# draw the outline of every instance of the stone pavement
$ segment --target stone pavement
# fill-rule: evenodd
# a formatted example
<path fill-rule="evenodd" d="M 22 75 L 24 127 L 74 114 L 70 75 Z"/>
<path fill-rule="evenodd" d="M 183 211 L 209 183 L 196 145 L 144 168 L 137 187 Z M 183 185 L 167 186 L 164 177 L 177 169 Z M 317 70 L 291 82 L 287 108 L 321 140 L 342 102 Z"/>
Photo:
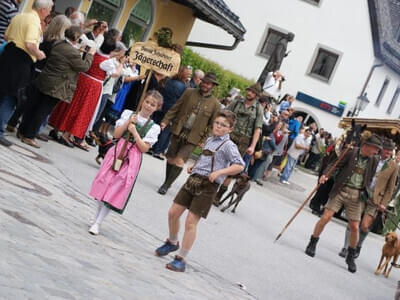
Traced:
<path fill-rule="evenodd" d="M 34 151 L 13 139 L 18 144 L 8 149 L 1 146 L 0 151 L 2 158 L 0 168 L 0 249 L 0 299 L 198 299 L 254 299 L 251 295 L 201 264 L 191 261 L 185 273 L 177 273 L 167 270 L 164 266 L 173 257 L 159 258 L 154 256 L 153 250 L 163 242 L 151 233 L 139 227 L 132 221 L 113 214 L 106 219 L 107 228 L 102 235 L 94 237 L 87 233 L 89 221 L 95 209 L 95 203 L 71 181 L 60 166 L 66 167 L 66 160 L 71 165 L 71 157 L 55 157 L 42 149 Z M 85 169 L 91 170 L 86 185 L 93 177 L 97 168 L 74 164 L 75 172 L 87 173 Z M 67 150 L 81 159 L 93 160 L 94 150 L 90 155 L 79 150 Z M 52 150 L 66 150 L 61 146 L 50 142 Z"/>
<path fill-rule="evenodd" d="M 400 270 L 393 270 L 389 279 L 374 275 L 383 243 L 383 237 L 370 235 L 360 256 L 357 260 L 358 270 L 356 274 L 349 273 L 343 259 L 337 255 L 343 242 L 344 222 L 335 220 L 326 229 L 319 243 L 315 259 L 305 256 L 304 249 L 317 218 L 306 207 L 278 242 L 273 243 L 276 236 L 316 183 L 316 177 L 296 170 L 292 175 L 289 186 L 277 183 L 276 175 L 262 187 L 253 184 L 235 214 L 228 212 L 223 213 L 213 207 L 206 221 L 201 221 L 197 240 L 188 258 L 187 273 L 175 273 L 165 269 L 165 264 L 173 257 L 159 258 L 153 255 L 154 249 L 160 245 L 167 235 L 167 212 L 173 198 L 188 175 L 182 174 L 164 197 L 156 193 L 164 177 L 165 163 L 146 155 L 128 208 L 122 216 L 111 213 L 103 224 L 100 236 L 94 237 L 87 233 L 89 222 L 95 211 L 95 202 L 87 196 L 98 167 L 94 160 L 96 153 L 94 148 L 88 153 L 78 149 L 71 149 L 53 142 L 42 143 L 42 149 L 33 149 L 10 137 L 17 144 L 10 149 L 0 147 L 0 249 L 0 299 L 230 299 L 346 299 L 357 300 L 393 299 Z"/>

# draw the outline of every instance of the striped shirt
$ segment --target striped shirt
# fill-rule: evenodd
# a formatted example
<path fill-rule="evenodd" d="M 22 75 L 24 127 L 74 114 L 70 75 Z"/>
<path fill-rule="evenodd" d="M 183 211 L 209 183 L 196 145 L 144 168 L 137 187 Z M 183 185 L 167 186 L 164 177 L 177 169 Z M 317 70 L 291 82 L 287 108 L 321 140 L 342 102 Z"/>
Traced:
<path fill-rule="evenodd" d="M 18 5 L 12 0 L 0 0 L 0 43 L 4 43 L 4 35 L 7 28 L 11 20 L 18 12 Z"/>
<path fill-rule="evenodd" d="M 211 150 L 213 153 L 224 141 L 228 140 L 228 141 L 224 143 L 214 155 L 214 171 L 226 168 L 234 164 L 245 166 L 245 164 L 241 156 L 235 143 L 230 140 L 229 139 L 229 134 L 222 136 L 213 136 L 207 139 L 203 150 Z M 200 155 L 193 169 L 192 174 L 197 174 L 205 176 L 209 176 L 211 172 L 212 156 Z M 225 180 L 226 176 L 220 176 L 214 181 L 219 184 Z"/>

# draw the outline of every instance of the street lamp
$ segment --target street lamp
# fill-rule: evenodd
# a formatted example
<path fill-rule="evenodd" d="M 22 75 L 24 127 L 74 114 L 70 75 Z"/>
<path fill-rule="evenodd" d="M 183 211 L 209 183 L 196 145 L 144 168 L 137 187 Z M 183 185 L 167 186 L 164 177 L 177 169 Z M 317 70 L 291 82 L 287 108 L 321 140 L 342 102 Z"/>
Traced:
<path fill-rule="evenodd" d="M 367 96 L 367 93 L 364 93 L 362 96 L 358 97 L 357 102 L 359 102 L 359 105 L 358 110 L 360 111 L 364 111 L 367 106 L 370 102 Z"/>
<path fill-rule="evenodd" d="M 357 98 L 356 102 L 352 111 L 351 114 L 349 114 L 350 117 L 354 117 L 359 115 L 357 114 L 361 111 L 365 110 L 366 107 L 370 102 L 367 96 L 367 93 L 364 93 L 364 94 L 358 97 Z"/>

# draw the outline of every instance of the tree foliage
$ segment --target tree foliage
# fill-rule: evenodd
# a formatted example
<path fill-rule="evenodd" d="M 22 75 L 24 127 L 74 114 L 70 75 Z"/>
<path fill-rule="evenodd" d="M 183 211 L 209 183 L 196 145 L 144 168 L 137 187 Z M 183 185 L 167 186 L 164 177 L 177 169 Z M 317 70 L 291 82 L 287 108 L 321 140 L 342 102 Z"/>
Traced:
<path fill-rule="evenodd" d="M 203 57 L 189 48 L 185 47 L 184 52 L 182 58 L 181 65 L 188 65 L 192 66 L 193 70 L 200 69 L 206 73 L 209 72 L 214 72 L 216 75 L 219 83 L 218 87 L 214 89 L 214 95 L 218 98 L 222 98 L 227 95 L 231 88 L 235 87 L 240 89 L 242 93 L 247 89 L 245 88 L 255 83 L 253 81 L 245 78 L 228 70 L 225 69 L 218 64 L 214 62 Z M 223 55 L 222 51 L 220 55 Z"/>

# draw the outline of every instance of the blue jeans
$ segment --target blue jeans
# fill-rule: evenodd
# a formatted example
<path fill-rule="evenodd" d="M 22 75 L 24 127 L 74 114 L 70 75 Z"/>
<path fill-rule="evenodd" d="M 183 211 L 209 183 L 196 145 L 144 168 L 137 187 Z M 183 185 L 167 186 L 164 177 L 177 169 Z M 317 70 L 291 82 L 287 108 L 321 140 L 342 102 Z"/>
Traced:
<path fill-rule="evenodd" d="M 252 156 L 246 153 L 245 154 L 243 157 L 244 163 L 245 161 L 245 166 L 244 170 L 245 172 L 247 171 L 251 161 L 251 158 Z"/>
<path fill-rule="evenodd" d="M 4 134 L 4 129 L 7 123 L 10 119 L 16 107 L 17 101 L 16 97 L 12 96 L 0 96 L 0 136 L 1 138 Z"/>
<path fill-rule="evenodd" d="M 162 130 L 159 135 L 157 143 L 153 146 L 153 153 L 158 155 L 164 153 L 168 147 L 171 135 L 170 128 L 168 125 L 167 127 Z"/>
<path fill-rule="evenodd" d="M 48 121 L 50 117 L 50 115 L 48 115 L 46 119 L 42 124 L 39 130 L 39 133 L 44 133 L 44 131 L 48 123 Z"/>
<path fill-rule="evenodd" d="M 287 155 L 287 164 L 286 164 L 284 169 L 280 178 L 281 181 L 288 181 L 288 180 L 296 165 L 297 160 L 293 158 L 289 155 Z"/>
<path fill-rule="evenodd" d="M 259 159 L 258 159 L 254 161 L 254 164 L 249 166 L 248 171 L 248 175 L 249 175 L 251 179 L 256 179 L 255 176 L 255 175 L 260 167 L 264 161 L 263 161 Z"/>
<path fill-rule="evenodd" d="M 272 161 L 273 155 L 271 154 L 269 154 L 265 160 L 261 162 L 260 166 L 259 166 L 255 172 L 253 179 L 256 180 L 261 180 L 264 176 L 266 170 Z"/>

